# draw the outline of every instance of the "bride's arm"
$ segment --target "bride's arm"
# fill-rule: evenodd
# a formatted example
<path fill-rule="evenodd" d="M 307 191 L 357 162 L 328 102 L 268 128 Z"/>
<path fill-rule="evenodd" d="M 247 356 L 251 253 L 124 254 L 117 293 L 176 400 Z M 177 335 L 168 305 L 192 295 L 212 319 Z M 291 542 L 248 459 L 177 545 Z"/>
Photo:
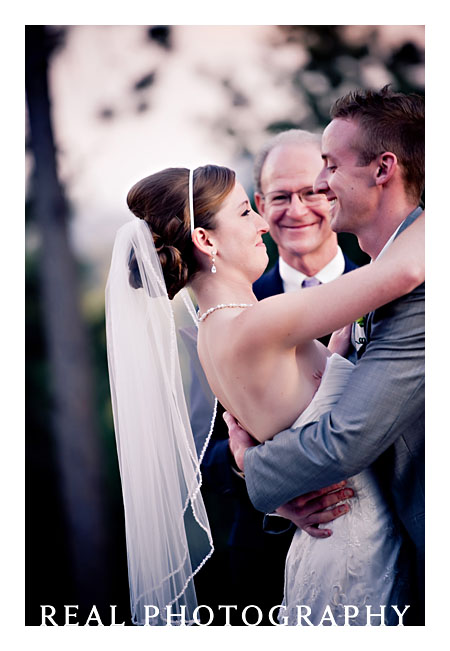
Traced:
<path fill-rule="evenodd" d="M 424 281 L 425 271 L 424 232 L 424 213 L 417 220 L 396 238 L 381 258 L 368 265 L 348 273 L 329 283 L 303 291 L 277 295 L 261 301 L 251 309 L 242 314 L 241 319 L 243 340 L 249 338 L 253 345 L 279 344 L 284 347 L 294 347 L 332 332 L 359 318 L 363 315 L 410 292 Z"/>

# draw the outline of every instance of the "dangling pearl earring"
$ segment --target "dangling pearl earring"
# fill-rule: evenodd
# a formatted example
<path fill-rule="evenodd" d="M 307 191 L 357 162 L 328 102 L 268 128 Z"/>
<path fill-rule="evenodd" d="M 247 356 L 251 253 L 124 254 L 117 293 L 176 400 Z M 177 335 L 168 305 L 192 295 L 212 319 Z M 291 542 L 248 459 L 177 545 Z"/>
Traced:
<path fill-rule="evenodd" d="M 213 249 L 211 253 L 212 259 L 211 273 L 216 273 L 217 271 L 215 264 L 215 255 L 217 254 L 217 250 L 215 249 Z"/>

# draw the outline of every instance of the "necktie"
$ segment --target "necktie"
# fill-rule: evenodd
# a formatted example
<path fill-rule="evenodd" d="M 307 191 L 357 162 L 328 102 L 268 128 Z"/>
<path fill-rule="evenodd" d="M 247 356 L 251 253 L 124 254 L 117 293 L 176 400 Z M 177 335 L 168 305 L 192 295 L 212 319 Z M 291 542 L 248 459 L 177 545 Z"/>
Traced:
<path fill-rule="evenodd" d="M 321 283 L 315 276 L 309 278 L 305 278 L 302 283 L 302 287 L 304 288 L 316 286 L 321 284 Z"/>

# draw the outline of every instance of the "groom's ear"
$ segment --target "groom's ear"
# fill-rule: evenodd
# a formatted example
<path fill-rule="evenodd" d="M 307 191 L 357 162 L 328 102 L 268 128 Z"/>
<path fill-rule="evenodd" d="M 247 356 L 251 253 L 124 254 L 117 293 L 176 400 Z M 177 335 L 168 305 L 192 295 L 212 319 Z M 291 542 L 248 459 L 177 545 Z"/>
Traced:
<path fill-rule="evenodd" d="M 385 184 L 392 179 L 394 175 L 398 169 L 398 162 L 397 157 L 394 153 L 390 152 L 384 152 L 378 156 L 377 161 L 375 181 L 375 185 L 381 185 Z"/>

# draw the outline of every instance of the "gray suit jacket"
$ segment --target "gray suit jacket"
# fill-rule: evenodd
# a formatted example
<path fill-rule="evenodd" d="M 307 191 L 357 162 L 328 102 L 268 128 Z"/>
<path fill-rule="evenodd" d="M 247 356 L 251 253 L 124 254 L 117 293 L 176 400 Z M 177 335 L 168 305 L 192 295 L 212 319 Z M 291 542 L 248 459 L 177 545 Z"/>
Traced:
<path fill-rule="evenodd" d="M 331 484 L 354 475 L 371 465 L 376 472 L 387 499 L 397 514 L 414 546 L 418 583 L 423 584 L 424 544 L 424 283 L 412 292 L 370 314 L 366 325 L 367 348 L 357 363 L 342 396 L 331 412 L 323 415 L 319 421 L 300 428 L 283 431 L 272 440 L 247 450 L 245 454 L 245 473 L 248 492 L 255 507 L 263 512 L 271 512 L 294 497 Z M 422 211 L 419 207 L 408 216 L 401 231 L 413 222 Z"/>

